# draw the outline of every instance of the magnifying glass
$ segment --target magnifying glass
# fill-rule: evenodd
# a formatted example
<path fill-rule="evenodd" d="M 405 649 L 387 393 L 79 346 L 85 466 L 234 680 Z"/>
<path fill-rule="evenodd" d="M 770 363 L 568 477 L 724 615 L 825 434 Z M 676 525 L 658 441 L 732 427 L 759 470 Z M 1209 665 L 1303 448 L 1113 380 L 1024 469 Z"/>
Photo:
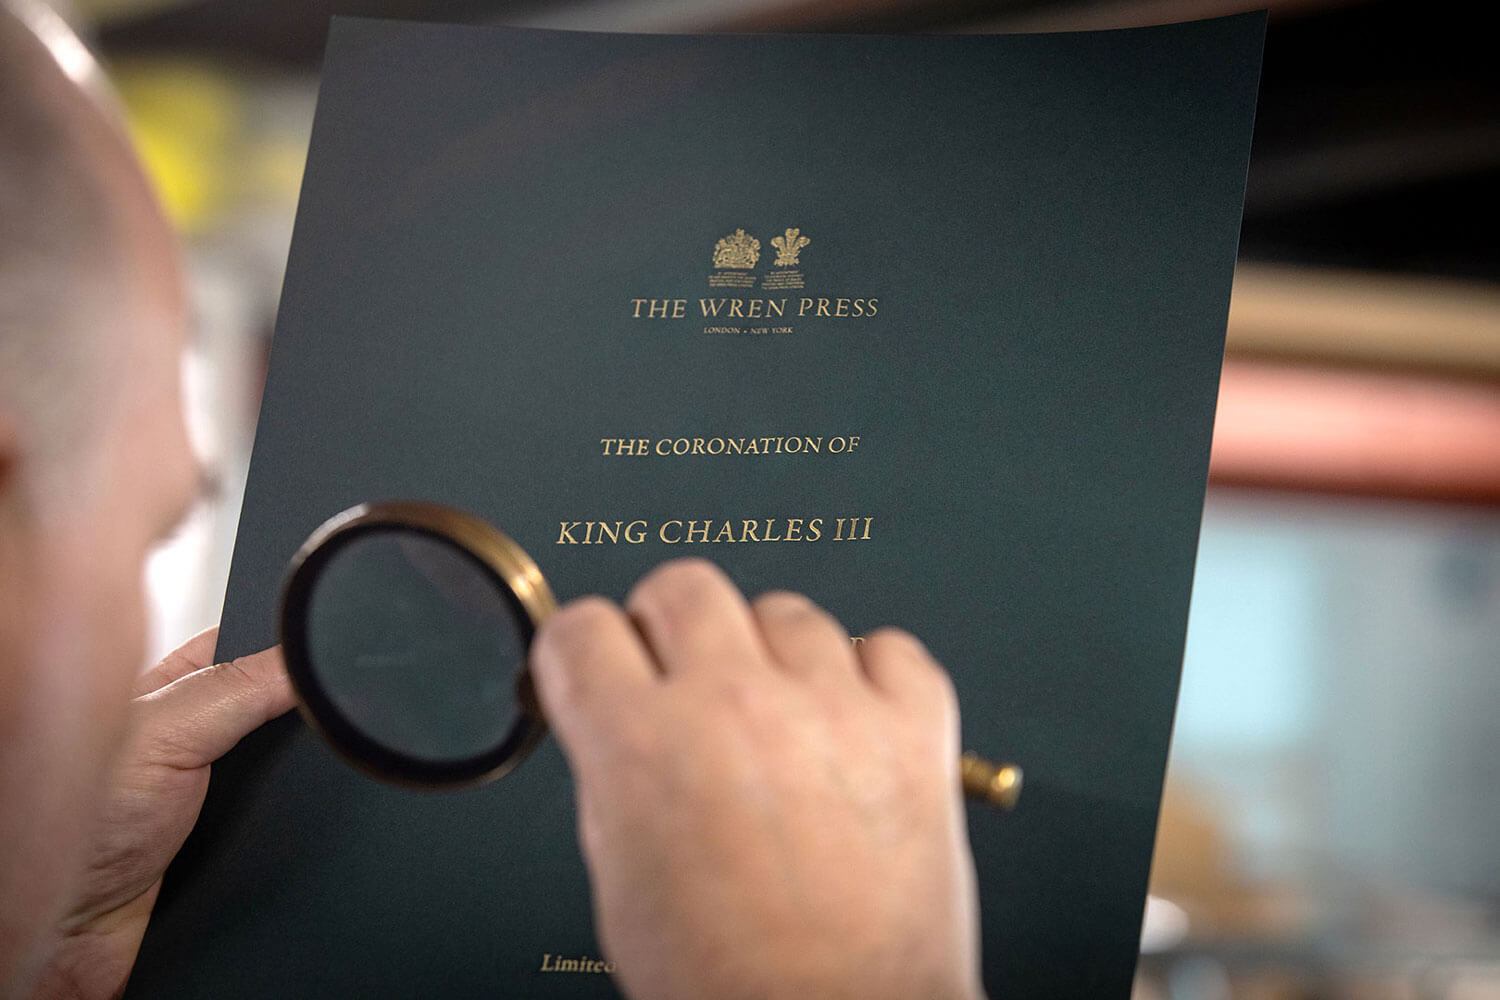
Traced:
<path fill-rule="evenodd" d="M 415 502 L 389 502 L 357 506 L 332 517 L 312 534 L 293 558 L 282 596 L 280 628 L 284 657 L 305 718 L 344 757 L 376 777 L 407 786 L 438 787 L 478 784 L 498 778 L 517 766 L 545 736 L 547 727 L 526 662 L 534 634 L 557 608 L 556 600 L 537 565 L 518 544 L 484 520 L 447 506 Z M 1006 809 L 1013 808 L 1021 792 L 1021 769 L 966 753 L 960 763 L 965 794 Z"/>

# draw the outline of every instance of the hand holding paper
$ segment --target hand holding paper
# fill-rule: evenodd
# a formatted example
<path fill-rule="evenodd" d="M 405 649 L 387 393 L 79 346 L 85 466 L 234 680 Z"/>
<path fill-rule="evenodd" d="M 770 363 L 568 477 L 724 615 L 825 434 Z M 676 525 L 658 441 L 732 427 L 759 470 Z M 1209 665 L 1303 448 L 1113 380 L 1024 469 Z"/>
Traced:
<path fill-rule="evenodd" d="M 36 996 L 81 999 L 119 996 L 129 975 L 161 885 L 163 874 L 197 819 L 208 786 L 210 766 L 251 730 L 291 709 L 294 698 L 277 648 L 214 665 L 217 629 L 201 632 L 139 678 L 132 704 L 131 733 L 104 797 L 89 865 L 62 926 Z"/>

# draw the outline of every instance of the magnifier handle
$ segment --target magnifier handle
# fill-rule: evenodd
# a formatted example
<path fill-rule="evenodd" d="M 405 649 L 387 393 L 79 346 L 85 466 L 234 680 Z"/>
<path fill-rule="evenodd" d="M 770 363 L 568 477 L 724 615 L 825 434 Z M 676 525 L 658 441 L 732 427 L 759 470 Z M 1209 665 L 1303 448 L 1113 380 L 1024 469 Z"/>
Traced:
<path fill-rule="evenodd" d="M 1008 811 L 1014 808 L 1022 791 L 1023 775 L 1022 769 L 1014 764 L 996 764 L 972 752 L 965 752 L 961 758 L 961 780 L 964 793 L 968 798 L 985 802 L 1000 809 Z"/>

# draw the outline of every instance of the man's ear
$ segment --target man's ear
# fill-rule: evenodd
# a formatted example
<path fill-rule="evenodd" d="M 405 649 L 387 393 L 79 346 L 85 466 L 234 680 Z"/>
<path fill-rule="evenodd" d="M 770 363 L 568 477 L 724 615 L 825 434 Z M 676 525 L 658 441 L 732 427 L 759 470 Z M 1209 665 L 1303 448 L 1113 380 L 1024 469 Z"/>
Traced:
<path fill-rule="evenodd" d="M 0 410 L 0 501 L 9 498 L 19 479 L 19 469 L 21 458 L 21 445 L 19 429 L 15 421 L 4 412 Z"/>
<path fill-rule="evenodd" d="M 14 516 L 26 509 L 24 490 L 31 472 L 28 466 L 30 459 L 22 423 L 0 405 L 0 518 L 14 522 Z"/>
<path fill-rule="evenodd" d="M 26 509 L 21 496 L 24 455 L 21 432 L 17 422 L 0 409 L 0 593 L 7 588 L 5 577 L 6 564 L 15 561 L 18 534 L 24 527 L 22 512 Z M 0 621 L 0 634 L 3 634 L 4 623 Z"/>

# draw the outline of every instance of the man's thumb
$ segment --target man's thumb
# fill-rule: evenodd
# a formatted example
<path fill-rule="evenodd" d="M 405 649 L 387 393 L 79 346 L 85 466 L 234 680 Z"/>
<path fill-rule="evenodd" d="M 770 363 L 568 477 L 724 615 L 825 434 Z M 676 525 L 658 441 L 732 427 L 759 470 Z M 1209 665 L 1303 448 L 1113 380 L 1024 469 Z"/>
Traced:
<path fill-rule="evenodd" d="M 185 769 L 193 769 L 213 763 L 253 729 L 289 710 L 296 703 L 279 648 L 275 647 L 249 656 L 196 670 L 139 699 L 141 733 L 150 762 Z"/>

